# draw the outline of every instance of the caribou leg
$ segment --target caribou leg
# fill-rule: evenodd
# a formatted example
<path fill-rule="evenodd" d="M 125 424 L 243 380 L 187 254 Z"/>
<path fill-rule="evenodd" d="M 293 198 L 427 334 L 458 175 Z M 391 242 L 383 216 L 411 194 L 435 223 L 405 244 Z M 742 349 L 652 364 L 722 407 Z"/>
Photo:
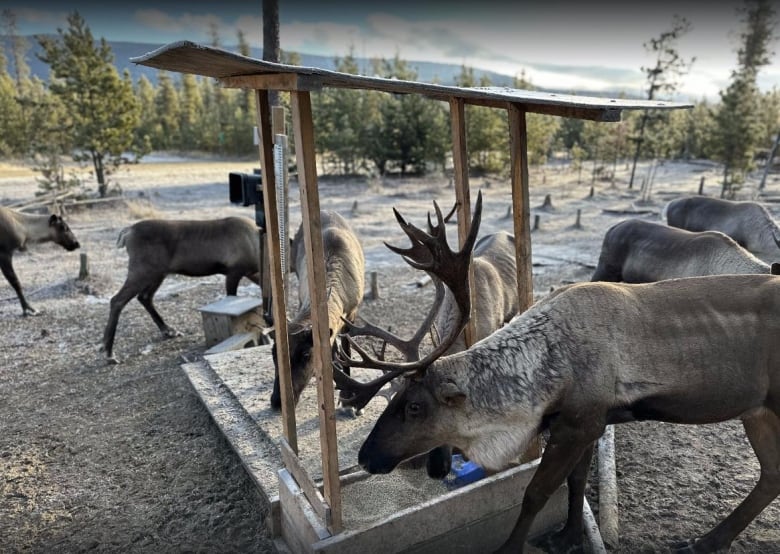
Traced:
<path fill-rule="evenodd" d="M 586 449 L 573 471 L 567 476 L 568 494 L 568 506 L 567 519 L 563 528 L 543 541 L 551 552 L 582 552 L 582 545 L 584 537 L 583 511 L 585 490 L 589 474 L 595 443 L 591 443 Z"/>
<path fill-rule="evenodd" d="M 24 296 L 20 282 L 13 268 L 11 255 L 0 255 L 0 269 L 5 277 L 16 293 L 22 308 L 24 316 L 31 315 L 36 315 L 38 312 L 33 308 L 29 304 Z"/>
<path fill-rule="evenodd" d="M 600 429 L 593 429 L 599 425 L 586 426 L 575 422 L 568 424 L 563 421 L 564 416 L 560 416 L 553 423 L 550 429 L 550 438 L 544 450 L 541 461 L 534 475 L 526 488 L 521 507 L 521 513 L 509 537 L 496 553 L 505 554 L 522 552 L 533 522 L 537 514 L 545 505 L 553 493 L 574 473 L 573 486 L 584 491 L 587 473 L 580 479 L 582 471 L 578 464 L 584 466 L 586 458 L 589 465 L 595 442 L 603 431 L 603 424 Z M 574 535 L 579 524 L 580 537 L 573 537 L 575 547 L 582 544 L 582 493 L 578 502 L 581 510 L 573 516 L 571 512 L 577 508 L 570 506 L 569 519 L 563 532 Z M 570 491 L 570 496 L 574 494 L 578 491 Z"/>
<path fill-rule="evenodd" d="M 156 279 L 145 287 L 137 296 L 138 300 L 147 311 L 162 334 L 166 338 L 171 338 L 181 336 L 181 332 L 168 326 L 164 321 L 162 317 L 156 309 L 153 303 L 153 299 L 154 295 L 164 280 L 165 275 Z"/>
<path fill-rule="evenodd" d="M 752 447 L 759 461 L 761 470 L 758 482 L 749 494 L 728 517 L 699 539 L 676 546 L 676 552 L 685 553 L 700 553 L 727 550 L 734 538 L 770 503 L 780 494 L 780 416 L 766 408 L 760 413 L 743 418 L 743 425 Z"/>

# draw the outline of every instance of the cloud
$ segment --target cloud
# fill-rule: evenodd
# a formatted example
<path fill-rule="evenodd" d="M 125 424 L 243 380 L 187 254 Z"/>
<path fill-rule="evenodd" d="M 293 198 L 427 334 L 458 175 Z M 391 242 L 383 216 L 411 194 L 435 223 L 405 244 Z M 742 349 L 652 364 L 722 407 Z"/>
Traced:
<path fill-rule="evenodd" d="M 54 27 L 64 27 L 67 23 L 68 11 L 56 11 L 26 8 L 16 8 L 12 10 L 17 19 L 18 24 L 27 23 L 34 25 L 48 25 Z"/>

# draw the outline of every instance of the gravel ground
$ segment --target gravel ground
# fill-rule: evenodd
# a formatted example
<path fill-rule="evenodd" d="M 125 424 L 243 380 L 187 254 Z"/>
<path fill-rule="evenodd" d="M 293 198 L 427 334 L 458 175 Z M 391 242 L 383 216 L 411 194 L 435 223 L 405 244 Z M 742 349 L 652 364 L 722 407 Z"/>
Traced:
<path fill-rule="evenodd" d="M 43 313 L 24 319 L 10 285 L 0 280 L 0 470 L 0 552 L 272 552 L 259 496 L 179 368 L 184 359 L 198 359 L 205 347 L 198 307 L 223 297 L 223 278 L 168 278 L 155 302 L 168 323 L 184 332 L 182 337 L 164 341 L 139 303 L 130 303 L 121 316 L 115 349 L 123 364 L 108 366 L 98 348 L 108 313 L 108 302 L 126 275 L 126 253 L 113 247 L 118 230 L 141 217 L 200 218 L 252 213 L 228 204 L 227 172 L 251 170 L 251 164 L 222 162 L 144 163 L 118 176 L 128 202 L 70 211 L 67 217 L 83 248 L 70 254 L 51 244 L 36 245 L 13 259 L 30 303 Z M 709 529 L 746 495 L 757 478 L 758 465 L 738 423 L 696 427 L 647 423 L 618 426 L 616 436 L 622 553 L 664 552 L 672 542 L 696 536 Z M 605 228 L 625 216 L 603 213 L 603 208 L 631 210 L 640 206 L 638 192 L 596 181 L 594 196 L 589 196 L 590 181 L 577 184 L 577 176 L 559 169 L 532 172 L 532 213 L 540 215 L 540 229 L 533 234 L 536 297 L 563 283 L 589 279 Z M 405 303 L 409 295 L 391 295 L 394 288 L 408 283 L 409 273 L 382 247 L 382 240 L 403 244 L 391 221 L 389 206 L 396 206 L 410 219 L 419 223 L 435 198 L 446 208 L 454 195 L 446 180 L 391 180 L 383 183 L 323 178 L 320 189 L 322 207 L 348 213 L 366 249 L 368 271 L 377 271 L 385 300 L 367 308 L 367 313 L 381 311 L 384 323 L 403 329 L 417 307 Z M 695 191 L 702 175 L 714 186 L 717 167 L 669 164 L 657 170 L 654 201 L 644 206 L 656 220 L 664 199 Z M 780 553 L 780 501 L 775 500 L 731 546 L 734 553 Z M 486 194 L 483 232 L 512 227 L 506 215 L 510 194 L 507 182 L 477 179 L 470 186 Z M 32 198 L 35 188 L 30 174 L 0 165 L 0 203 Z M 89 254 L 90 277 L 77 280 L 80 252 Z M 297 189 L 293 188 L 290 220 L 296 227 L 300 220 Z M 259 289 L 245 281 L 238 294 L 257 295 Z M 538 210 L 546 193 L 552 194 L 553 209 Z M 581 210 L 581 227 L 574 226 L 577 210 Z"/>

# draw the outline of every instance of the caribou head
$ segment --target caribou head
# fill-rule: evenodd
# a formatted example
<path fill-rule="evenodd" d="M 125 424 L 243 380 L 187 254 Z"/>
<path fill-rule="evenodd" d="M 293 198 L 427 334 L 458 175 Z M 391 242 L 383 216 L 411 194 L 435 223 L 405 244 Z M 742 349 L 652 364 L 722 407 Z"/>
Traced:
<path fill-rule="evenodd" d="M 403 378 L 401 389 L 391 400 L 361 448 L 358 461 L 369 473 L 388 473 L 401 462 L 439 447 L 446 431 L 430 429 L 438 421 L 446 421 L 446 417 L 436 413 L 458 403 L 464 398 L 453 383 L 434 383 L 427 369 L 447 351 L 463 330 L 468 321 L 470 312 L 469 266 L 481 219 L 482 200 L 481 192 L 477 197 L 474 214 L 468 235 L 462 247 L 456 251 L 449 246 L 446 236 L 445 219 L 438 205 L 434 201 L 437 223 L 433 224 L 429 215 L 427 232 L 409 223 L 394 209 L 395 218 L 413 245 L 407 249 L 385 244 L 393 251 L 401 255 L 410 266 L 428 272 L 437 286 L 435 299 L 426 317 L 412 338 L 404 340 L 388 331 L 366 322 L 361 325 L 347 323 L 347 340 L 358 359 L 348 356 L 341 349 L 334 364 L 334 378 L 344 404 L 361 409 L 388 383 L 398 378 Z M 444 286 L 450 289 L 458 306 L 459 320 L 431 351 L 421 357 L 420 349 L 423 339 L 429 330 L 444 298 Z M 369 336 L 378 338 L 400 351 L 407 361 L 395 362 L 371 355 L 353 339 L 359 336 Z M 383 371 L 382 376 L 365 383 L 357 381 L 346 374 L 345 370 L 353 367 L 369 368 Z M 394 439 L 403 433 L 403 440 Z"/>

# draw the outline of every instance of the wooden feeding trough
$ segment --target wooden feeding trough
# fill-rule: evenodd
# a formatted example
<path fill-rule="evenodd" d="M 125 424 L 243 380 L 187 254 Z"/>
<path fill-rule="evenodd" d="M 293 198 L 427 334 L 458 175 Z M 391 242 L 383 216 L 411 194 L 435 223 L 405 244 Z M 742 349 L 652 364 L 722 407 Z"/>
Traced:
<path fill-rule="evenodd" d="M 535 113 L 606 122 L 620 121 L 622 110 L 671 109 L 691 106 L 678 103 L 587 97 L 495 87 L 466 88 L 364 76 L 268 62 L 182 40 L 131 60 L 150 67 L 216 78 L 225 87 L 255 90 L 267 227 L 266 236 L 280 372 L 282 403 L 282 427 L 278 445 L 283 466 L 278 471 L 278 504 L 270 525 L 280 549 L 298 552 L 476 552 L 493 550 L 505 540 L 518 514 L 523 491 L 539 460 L 521 465 L 408 508 L 353 525 L 343 514 L 355 508 L 350 504 L 373 494 L 380 501 L 386 493 L 382 481 L 361 472 L 346 473 L 340 466 L 326 306 L 325 274 L 320 226 L 320 210 L 310 93 L 326 87 L 371 90 L 399 94 L 417 94 L 449 104 L 452 132 L 455 196 L 462 216 L 457 218 L 459 241 L 461 245 L 469 230 L 471 209 L 466 145 L 465 104 L 474 104 L 508 111 L 513 216 L 520 305 L 523 310 L 533 302 L 526 113 Z M 312 299 L 312 316 L 316 370 L 321 479 L 315 478 L 299 457 L 299 446 L 290 375 L 284 279 L 281 261 L 269 90 L 290 92 L 301 204 L 302 223 Z M 545 531 L 565 517 L 566 497 L 560 490 L 537 521 L 537 531 Z M 466 328 L 466 342 L 470 345 L 473 328 Z"/>

